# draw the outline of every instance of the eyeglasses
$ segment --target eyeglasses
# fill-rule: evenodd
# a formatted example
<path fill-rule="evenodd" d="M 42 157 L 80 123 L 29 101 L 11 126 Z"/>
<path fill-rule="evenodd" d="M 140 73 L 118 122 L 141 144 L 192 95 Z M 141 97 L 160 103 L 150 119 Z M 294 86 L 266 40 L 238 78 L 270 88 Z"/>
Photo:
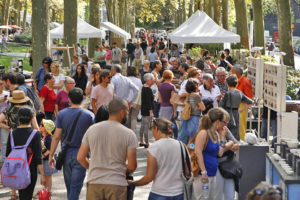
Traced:
<path fill-rule="evenodd" d="M 276 194 L 281 196 L 282 194 L 282 189 L 280 187 L 274 186 L 273 187 L 267 188 L 259 188 L 255 190 L 255 194 L 259 196 L 262 196 L 263 194 L 272 195 L 276 195 Z"/>
<path fill-rule="evenodd" d="M 227 124 L 230 122 L 222 120 L 220 121 L 224 123 Z"/>

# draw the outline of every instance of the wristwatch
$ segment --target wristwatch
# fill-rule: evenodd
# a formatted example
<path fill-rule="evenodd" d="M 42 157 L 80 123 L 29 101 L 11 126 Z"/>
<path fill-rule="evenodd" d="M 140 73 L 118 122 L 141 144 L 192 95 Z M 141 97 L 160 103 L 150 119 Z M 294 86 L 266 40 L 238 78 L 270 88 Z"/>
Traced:
<path fill-rule="evenodd" d="M 201 175 L 202 175 L 206 174 L 207 176 L 207 171 L 205 170 L 206 171 L 201 171 Z"/>

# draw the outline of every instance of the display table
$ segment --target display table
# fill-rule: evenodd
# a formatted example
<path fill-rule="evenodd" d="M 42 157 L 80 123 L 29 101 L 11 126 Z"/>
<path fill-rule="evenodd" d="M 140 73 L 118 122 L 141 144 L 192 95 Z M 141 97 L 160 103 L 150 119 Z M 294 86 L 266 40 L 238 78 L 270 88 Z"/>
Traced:
<path fill-rule="evenodd" d="M 265 169 L 266 167 L 266 154 L 269 150 L 269 146 L 266 144 L 264 145 L 241 145 L 239 150 L 238 153 L 237 158 L 239 161 L 241 165 L 243 170 L 243 174 L 241 179 L 240 182 L 240 186 L 239 199 L 243 200 L 247 198 L 246 197 L 249 191 L 253 189 L 256 185 L 262 181 L 265 181 L 266 173 Z"/>
<path fill-rule="evenodd" d="M 300 199 L 300 177 L 295 175 L 295 174 L 291 175 L 287 175 L 278 162 L 272 158 L 273 153 L 268 153 L 266 159 L 266 181 L 272 185 L 276 185 L 281 187 L 283 191 L 283 200 L 293 200 Z"/>

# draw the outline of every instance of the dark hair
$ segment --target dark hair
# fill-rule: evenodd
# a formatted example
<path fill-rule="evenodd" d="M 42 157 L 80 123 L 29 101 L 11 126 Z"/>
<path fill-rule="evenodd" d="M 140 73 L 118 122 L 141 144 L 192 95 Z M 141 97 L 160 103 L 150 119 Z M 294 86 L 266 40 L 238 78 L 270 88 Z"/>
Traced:
<path fill-rule="evenodd" d="M 12 84 L 17 84 L 17 82 L 16 73 L 12 72 L 8 72 L 4 74 L 2 79 L 4 80 L 2 81 L 7 81 L 8 79 L 11 83 Z"/>
<path fill-rule="evenodd" d="M 46 84 L 47 82 L 47 81 L 52 79 L 53 77 L 53 75 L 49 73 L 47 73 L 46 75 L 45 73 L 44 80 Z"/>
<path fill-rule="evenodd" d="M 193 67 L 189 69 L 188 72 L 188 78 L 192 78 L 198 74 L 199 74 L 199 69 L 195 67 Z"/>
<path fill-rule="evenodd" d="M 185 63 L 182 63 L 181 66 L 186 72 L 189 68 L 189 65 Z"/>
<path fill-rule="evenodd" d="M 100 71 L 100 73 L 99 80 L 101 84 L 102 82 L 102 78 L 105 78 L 110 75 L 110 71 L 106 69 L 104 69 Z"/>
<path fill-rule="evenodd" d="M 77 69 L 76 67 L 76 72 L 74 78 L 76 81 L 78 78 L 82 78 L 86 77 L 86 73 L 85 69 L 84 64 L 78 64 L 77 67 L 81 67 L 81 74 L 78 74 Z"/>
<path fill-rule="evenodd" d="M 206 49 L 203 53 L 203 57 L 205 57 L 209 55 L 209 51 L 207 50 Z"/>
<path fill-rule="evenodd" d="M 154 118 L 152 122 L 152 128 L 155 127 L 159 128 L 157 129 L 159 130 L 163 133 L 167 135 L 172 135 L 173 133 L 172 127 L 173 123 L 170 121 L 164 118 Z"/>
<path fill-rule="evenodd" d="M 236 76 L 234 75 L 230 75 L 226 80 L 227 83 L 229 87 L 236 87 L 236 86 L 238 82 L 238 80 Z"/>
<path fill-rule="evenodd" d="M 111 71 L 113 68 L 117 73 L 121 73 L 122 68 L 121 65 L 117 64 L 115 64 L 111 67 Z"/>
<path fill-rule="evenodd" d="M 199 59 L 195 64 L 196 67 L 201 70 L 204 70 L 204 63 L 202 59 Z"/>
<path fill-rule="evenodd" d="M 85 54 L 84 54 L 80 57 L 82 58 L 82 62 L 84 62 L 88 63 L 89 60 L 87 55 Z"/>
<path fill-rule="evenodd" d="M 70 98 L 70 99 L 72 103 L 77 105 L 81 104 L 81 103 L 83 99 L 83 90 L 81 88 L 75 87 L 73 88 L 69 91 L 68 97 Z"/>
<path fill-rule="evenodd" d="M 208 56 L 206 57 L 205 58 L 205 62 L 207 60 L 211 60 L 211 58 L 212 57 Z"/>
<path fill-rule="evenodd" d="M 108 109 L 109 115 L 112 115 L 117 114 L 122 110 L 126 109 L 127 107 L 127 102 L 123 99 L 115 97 L 109 102 Z"/>
<path fill-rule="evenodd" d="M 155 69 L 157 65 L 161 63 L 159 60 L 155 60 L 153 63 L 153 69 Z"/>
<path fill-rule="evenodd" d="M 230 54 L 230 50 L 228 49 L 223 50 L 228 53 L 229 54 Z"/>
<path fill-rule="evenodd" d="M 98 110 L 95 117 L 95 123 L 96 123 L 108 120 L 109 116 L 108 107 L 106 104 L 103 104 Z"/>
<path fill-rule="evenodd" d="M 40 126 L 41 123 L 44 118 L 45 120 L 45 114 L 42 112 L 38 112 L 36 115 L 36 119 L 39 126 Z"/>
<path fill-rule="evenodd" d="M 205 129 L 206 130 L 211 129 L 214 122 L 216 122 L 218 120 L 222 121 L 223 120 L 230 117 L 227 111 L 222 108 L 218 107 L 217 107 L 209 110 L 207 114 L 206 114 L 200 119 L 199 130 Z M 226 116 L 227 115 L 229 116 Z"/>
<path fill-rule="evenodd" d="M 220 56 L 222 58 L 220 59 L 225 59 L 225 55 L 223 51 Z"/>
<path fill-rule="evenodd" d="M 151 53 L 154 53 L 156 48 L 154 47 L 153 46 L 150 50 Z"/>
<path fill-rule="evenodd" d="M 34 114 L 34 112 L 32 108 L 28 106 L 23 106 L 19 108 L 18 112 L 18 116 L 19 124 L 30 124 Z"/>
<path fill-rule="evenodd" d="M 23 74 L 19 73 L 17 73 L 16 76 L 16 80 L 18 85 L 22 85 L 25 84 L 25 76 Z"/>
<path fill-rule="evenodd" d="M 136 67 L 135 69 L 135 67 L 131 67 L 131 66 L 127 68 L 127 76 L 132 76 L 137 77 Z"/>
<path fill-rule="evenodd" d="M 189 78 L 186 84 L 185 88 L 187 93 L 191 93 L 196 92 L 197 89 L 199 85 L 199 81 L 197 79 L 193 78 Z"/>
<path fill-rule="evenodd" d="M 42 61 L 42 63 L 49 65 L 48 66 L 49 69 L 52 63 L 52 58 L 48 57 L 45 57 Z"/>
<path fill-rule="evenodd" d="M 95 76 L 96 74 L 101 72 L 99 68 L 92 68 L 92 70 L 91 70 L 91 74 L 93 74 Z M 94 79 L 93 83 L 92 83 L 94 86 L 96 85 L 96 79 Z M 95 77 L 95 78 L 97 78 Z"/>

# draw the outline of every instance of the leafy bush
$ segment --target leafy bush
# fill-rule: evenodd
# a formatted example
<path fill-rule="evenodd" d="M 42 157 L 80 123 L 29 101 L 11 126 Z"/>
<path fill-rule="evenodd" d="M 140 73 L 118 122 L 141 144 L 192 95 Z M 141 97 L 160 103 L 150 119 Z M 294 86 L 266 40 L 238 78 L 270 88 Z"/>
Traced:
<path fill-rule="evenodd" d="M 202 49 L 199 47 L 194 47 L 193 49 L 192 47 L 191 53 L 194 58 L 201 58 L 202 57 L 201 53 Z"/>
<path fill-rule="evenodd" d="M 16 35 L 14 41 L 14 42 L 27 44 L 31 44 L 32 42 L 32 35 L 31 28 L 28 28 L 28 30 L 30 30 L 25 32 L 20 35 Z"/>
<path fill-rule="evenodd" d="M 223 44 L 218 43 L 216 44 L 200 44 L 201 48 L 203 49 L 207 49 L 210 53 L 211 54 L 215 54 L 220 51 L 224 50 L 224 48 Z"/>
<path fill-rule="evenodd" d="M 300 98 L 298 94 L 300 89 L 300 70 L 296 70 L 292 67 L 288 67 L 287 72 L 287 95 L 288 95 L 294 100 L 299 100 Z"/>

